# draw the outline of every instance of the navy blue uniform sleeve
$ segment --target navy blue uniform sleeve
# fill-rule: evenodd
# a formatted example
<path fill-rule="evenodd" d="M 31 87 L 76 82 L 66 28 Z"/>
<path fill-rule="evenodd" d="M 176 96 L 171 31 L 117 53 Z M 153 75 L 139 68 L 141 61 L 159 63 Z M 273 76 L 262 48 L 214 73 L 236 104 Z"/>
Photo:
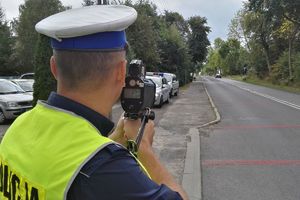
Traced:
<path fill-rule="evenodd" d="M 68 192 L 67 200 L 101 200 L 99 199 L 108 200 L 183 200 L 178 193 L 171 190 L 165 185 L 159 185 L 154 182 L 145 175 L 135 160 L 125 149 L 114 144 L 112 144 L 102 150 L 97 154 L 83 167 L 81 171 L 75 179 Z"/>

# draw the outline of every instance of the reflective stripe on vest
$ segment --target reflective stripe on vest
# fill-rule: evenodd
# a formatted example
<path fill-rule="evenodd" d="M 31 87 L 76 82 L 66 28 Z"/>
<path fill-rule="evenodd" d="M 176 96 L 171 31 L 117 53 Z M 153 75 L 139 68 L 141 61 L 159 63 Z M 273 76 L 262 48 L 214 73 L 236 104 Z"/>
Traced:
<path fill-rule="evenodd" d="M 35 108 L 19 117 L 8 130 L 5 135 L 0 146 L 0 199 L 7 200 L 5 199 L 44 200 L 53 200 L 66 199 L 69 188 L 82 167 L 98 152 L 105 147 L 114 142 L 107 137 L 103 137 L 95 127 L 85 119 L 70 112 L 53 107 L 43 103 L 39 102 Z M 145 169 L 142 164 L 140 168 Z"/>

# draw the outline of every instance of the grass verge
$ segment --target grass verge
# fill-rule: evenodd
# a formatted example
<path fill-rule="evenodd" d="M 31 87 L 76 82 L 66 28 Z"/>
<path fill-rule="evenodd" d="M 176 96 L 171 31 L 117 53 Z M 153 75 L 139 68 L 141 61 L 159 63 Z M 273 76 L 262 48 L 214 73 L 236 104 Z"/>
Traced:
<path fill-rule="evenodd" d="M 180 90 L 187 90 L 189 87 L 191 83 L 189 83 L 185 85 L 180 87 Z"/>
<path fill-rule="evenodd" d="M 300 86 L 293 86 L 277 85 L 273 84 L 270 82 L 266 80 L 263 80 L 255 78 L 248 78 L 250 77 L 244 78 L 242 76 L 230 76 L 226 77 L 235 80 L 242 81 L 244 82 L 253 84 L 267 87 L 284 91 L 300 94 Z"/>

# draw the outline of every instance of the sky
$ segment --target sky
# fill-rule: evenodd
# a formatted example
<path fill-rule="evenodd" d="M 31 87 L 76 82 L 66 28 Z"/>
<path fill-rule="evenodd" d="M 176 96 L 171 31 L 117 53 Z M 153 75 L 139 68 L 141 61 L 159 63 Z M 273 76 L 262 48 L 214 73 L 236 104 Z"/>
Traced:
<path fill-rule="evenodd" d="M 219 37 L 223 39 L 227 39 L 228 27 L 231 20 L 234 16 L 237 11 L 242 8 L 242 4 L 243 0 L 180 0 L 150 0 L 157 5 L 158 9 L 158 13 L 162 14 L 164 10 L 175 11 L 181 14 L 186 19 L 192 16 L 198 15 L 202 17 L 206 17 L 208 22 L 208 26 L 210 26 L 212 31 L 209 35 L 210 42 L 213 42 L 215 38 Z M 18 9 L 20 4 L 24 3 L 24 0 L 0 0 L 0 4 L 4 10 L 7 21 L 19 16 Z M 75 8 L 80 7 L 83 1 L 84 0 L 60 0 L 65 5 L 69 5 Z"/>

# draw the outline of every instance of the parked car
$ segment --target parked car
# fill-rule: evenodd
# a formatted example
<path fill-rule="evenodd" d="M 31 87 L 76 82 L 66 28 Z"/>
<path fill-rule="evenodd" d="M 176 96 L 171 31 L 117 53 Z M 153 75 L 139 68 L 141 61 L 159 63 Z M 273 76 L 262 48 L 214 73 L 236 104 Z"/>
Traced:
<path fill-rule="evenodd" d="M 167 79 L 168 83 L 171 87 L 170 95 L 173 96 L 177 96 L 179 92 L 179 83 L 175 74 L 169 73 L 163 73 L 163 76 Z"/>
<path fill-rule="evenodd" d="M 0 79 L 0 124 L 2 124 L 7 119 L 13 119 L 15 118 L 26 111 L 32 108 L 32 103 L 33 99 L 32 95 L 25 94 L 25 91 L 21 88 L 15 84 L 10 81 L 2 79 Z"/>
<path fill-rule="evenodd" d="M 12 82 L 20 87 L 27 93 L 33 95 L 33 88 L 34 80 L 30 79 L 14 79 L 10 81 L 12 81 Z"/>
<path fill-rule="evenodd" d="M 26 74 L 22 74 L 20 77 L 20 79 L 34 79 L 34 73 L 24 73 Z"/>
<path fill-rule="evenodd" d="M 159 76 L 146 76 L 146 79 L 151 79 L 156 85 L 156 89 L 155 100 L 154 105 L 160 107 L 166 102 L 167 103 L 169 103 L 170 97 L 170 88 L 167 82 L 166 78 Z"/>
<path fill-rule="evenodd" d="M 175 96 L 177 96 L 179 92 L 179 83 L 175 74 L 162 72 L 147 72 L 146 75 L 151 76 L 161 76 L 167 79 L 168 84 L 170 87 L 170 97 Z"/>

